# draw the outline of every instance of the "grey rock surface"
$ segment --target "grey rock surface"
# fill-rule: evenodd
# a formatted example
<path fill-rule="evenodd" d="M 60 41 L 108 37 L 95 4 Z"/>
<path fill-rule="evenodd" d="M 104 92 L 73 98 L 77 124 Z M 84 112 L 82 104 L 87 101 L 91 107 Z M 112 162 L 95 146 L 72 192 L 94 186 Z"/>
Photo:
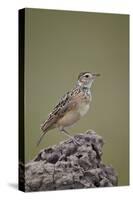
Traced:
<path fill-rule="evenodd" d="M 74 136 L 74 139 L 76 139 L 80 145 L 76 143 L 71 139 L 69 139 L 51 147 L 41 150 L 39 154 L 32 161 L 28 162 L 25 166 L 25 191 L 27 192 L 36 191 L 57 190 L 82 188 L 86 188 L 105 187 L 117 186 L 117 174 L 112 166 L 108 166 L 102 163 L 101 156 L 102 158 L 102 148 L 104 143 L 102 137 L 98 135 L 93 131 L 88 131 L 85 133 Z"/>

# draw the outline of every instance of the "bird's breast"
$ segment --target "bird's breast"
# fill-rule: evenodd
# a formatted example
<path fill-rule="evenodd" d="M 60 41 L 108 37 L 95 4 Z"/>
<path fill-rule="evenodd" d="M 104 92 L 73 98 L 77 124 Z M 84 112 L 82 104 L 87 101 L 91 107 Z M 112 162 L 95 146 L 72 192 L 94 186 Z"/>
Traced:
<path fill-rule="evenodd" d="M 89 107 L 89 103 L 83 102 L 79 104 L 78 107 L 78 112 L 79 112 L 81 116 L 83 116 L 88 112 L 90 105 Z"/>

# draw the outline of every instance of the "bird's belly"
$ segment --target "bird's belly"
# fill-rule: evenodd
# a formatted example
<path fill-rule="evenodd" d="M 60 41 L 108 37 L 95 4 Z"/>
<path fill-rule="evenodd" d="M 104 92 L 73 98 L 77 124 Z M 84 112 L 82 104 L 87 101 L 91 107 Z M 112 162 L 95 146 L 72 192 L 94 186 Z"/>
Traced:
<path fill-rule="evenodd" d="M 78 112 L 80 113 L 80 116 L 83 116 L 88 112 L 89 108 L 89 103 L 84 102 L 84 103 L 79 104 Z"/>
<path fill-rule="evenodd" d="M 76 111 L 70 111 L 63 116 L 65 117 L 62 117 L 62 118 L 58 120 L 58 126 L 61 127 L 67 127 L 72 125 L 77 122 L 80 118 L 80 114 Z"/>

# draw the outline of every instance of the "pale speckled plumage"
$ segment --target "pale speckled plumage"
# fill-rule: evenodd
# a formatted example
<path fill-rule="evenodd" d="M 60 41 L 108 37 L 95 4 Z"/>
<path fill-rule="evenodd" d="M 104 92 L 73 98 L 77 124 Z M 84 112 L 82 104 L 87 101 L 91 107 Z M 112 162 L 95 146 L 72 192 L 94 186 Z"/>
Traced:
<path fill-rule="evenodd" d="M 41 129 L 43 132 L 38 143 L 39 144 L 41 140 L 45 133 L 51 129 L 56 128 L 65 132 L 66 134 L 67 132 L 64 128 L 68 127 L 74 124 L 75 123 L 82 117 L 86 114 L 89 109 L 91 100 L 92 100 L 91 94 L 91 90 L 90 89 L 93 82 L 96 76 L 98 76 L 98 74 L 93 75 L 93 74 L 89 72 L 85 72 L 79 74 L 77 83 L 75 87 L 69 92 L 68 92 L 60 99 L 58 104 L 54 107 L 53 111 L 48 115 L 48 119 L 42 123 L 41 128 Z M 88 75 L 88 79 L 87 77 Z"/>

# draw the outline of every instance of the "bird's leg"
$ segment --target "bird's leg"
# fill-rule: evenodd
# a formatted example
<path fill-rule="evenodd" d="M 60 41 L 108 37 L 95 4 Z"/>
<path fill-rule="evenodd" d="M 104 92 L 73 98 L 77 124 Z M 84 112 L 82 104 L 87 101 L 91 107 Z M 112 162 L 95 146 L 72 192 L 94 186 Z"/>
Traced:
<path fill-rule="evenodd" d="M 73 140 L 73 142 L 79 145 L 82 145 L 75 139 L 73 139 L 75 138 L 71 136 L 68 131 L 65 130 L 67 129 L 62 128 L 59 130 Z"/>

